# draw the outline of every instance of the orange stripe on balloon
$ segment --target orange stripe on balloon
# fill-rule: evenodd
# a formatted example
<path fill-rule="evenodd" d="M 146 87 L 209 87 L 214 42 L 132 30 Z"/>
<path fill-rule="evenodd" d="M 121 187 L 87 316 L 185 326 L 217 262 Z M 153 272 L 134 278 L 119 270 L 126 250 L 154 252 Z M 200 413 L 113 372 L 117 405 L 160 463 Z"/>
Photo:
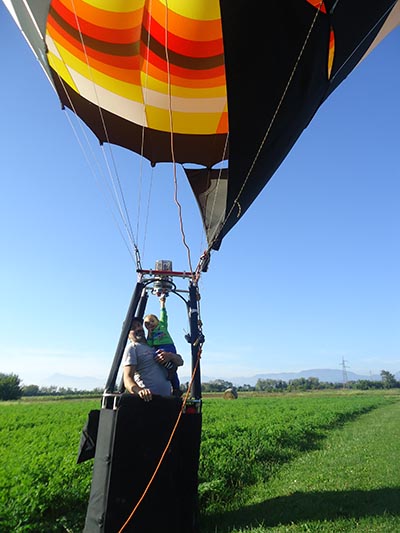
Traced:
<path fill-rule="evenodd" d="M 230 130 L 229 129 L 228 112 L 226 111 L 222 113 L 218 124 L 216 129 L 216 133 L 226 133 Z"/>
<path fill-rule="evenodd" d="M 330 79 L 333 66 L 334 57 L 335 53 L 335 36 L 333 28 L 331 28 L 330 35 L 329 45 L 328 60 L 328 79 Z"/>
<path fill-rule="evenodd" d="M 108 75 L 113 76 L 122 81 L 131 81 L 132 77 L 131 69 L 139 69 L 142 61 L 141 57 L 137 54 L 129 56 L 119 56 L 107 54 L 93 49 L 86 45 L 84 50 L 81 42 L 74 39 L 49 15 L 48 24 L 48 31 L 54 41 L 67 50 L 81 61 L 86 63 L 89 57 L 89 63 L 95 68 L 101 72 Z M 206 71 L 198 70 L 193 71 L 170 65 L 170 81 L 173 85 L 176 79 L 176 84 L 181 87 L 202 88 L 225 85 L 225 70 L 223 65 Z M 149 54 L 150 62 L 147 66 L 149 75 L 168 84 L 167 62 L 151 52 Z M 146 57 L 144 44 L 142 46 L 142 56 Z M 144 73 L 146 68 L 142 66 Z M 132 76 L 137 78 L 138 74 Z"/>
<path fill-rule="evenodd" d="M 222 36 L 218 39 L 197 41 L 193 39 L 185 39 L 171 32 L 170 25 L 168 28 L 167 37 L 168 49 L 172 50 L 180 54 L 191 57 L 206 57 L 219 55 L 223 53 L 223 45 Z M 143 22 L 144 26 L 158 42 L 165 46 L 166 33 L 165 28 L 158 24 L 156 20 L 146 18 Z"/>
<path fill-rule="evenodd" d="M 72 44 L 69 39 L 64 36 L 69 37 L 61 28 L 59 32 L 53 24 L 48 25 L 48 31 L 55 42 L 65 49 L 84 64 L 89 63 L 90 67 L 108 76 L 127 83 L 140 84 L 140 75 L 139 70 L 141 61 L 139 55 L 125 56 L 111 56 L 91 49 L 86 47 L 84 52 L 80 44 L 75 41 Z M 75 44 L 79 44 L 78 48 Z"/>
<path fill-rule="evenodd" d="M 141 25 L 141 17 L 136 26 L 133 25 L 126 29 L 117 29 L 95 24 L 87 21 L 69 10 L 57 0 L 52 3 L 50 13 L 54 10 L 72 30 L 72 32 L 81 32 L 82 34 L 94 39 L 104 42 L 124 44 L 128 44 L 136 40 L 140 37 Z"/>
<path fill-rule="evenodd" d="M 155 54 L 149 49 L 148 56 L 142 53 L 142 56 L 147 57 L 150 63 L 154 65 L 159 69 L 165 72 L 169 71 L 172 75 L 176 75 L 182 78 L 193 79 L 191 80 L 200 79 L 209 79 L 221 76 L 225 71 L 224 64 L 217 67 L 208 69 L 193 69 L 183 68 L 176 65 L 170 64 L 168 65 L 166 61 Z"/>
<path fill-rule="evenodd" d="M 143 7 L 135 10 L 121 12 L 109 11 L 97 8 L 87 3 L 83 0 L 52 0 L 51 5 L 57 6 L 62 4 L 64 8 L 73 13 L 77 13 L 80 18 L 98 25 L 116 29 L 128 29 L 133 26 L 141 24 L 143 13 Z"/>
<path fill-rule="evenodd" d="M 307 0 L 308 2 L 309 3 L 319 10 L 323 13 L 326 14 L 327 12 L 324 1 L 318 0 Z"/>
<path fill-rule="evenodd" d="M 152 63 L 148 63 L 145 61 L 140 69 L 151 77 L 166 84 L 169 82 L 174 86 L 191 89 L 203 89 L 219 87 L 225 87 L 226 83 L 225 72 L 221 67 L 221 74 L 208 78 L 192 78 L 184 77 L 171 73 L 169 77 L 163 68 L 162 70 Z"/>
<path fill-rule="evenodd" d="M 168 30 L 172 33 L 184 39 L 204 41 L 220 39 L 222 35 L 221 23 L 220 19 L 210 20 L 191 19 L 172 11 L 168 11 L 167 22 L 168 20 Z M 165 5 L 158 1 L 153 0 L 151 6 L 151 15 L 161 27 L 165 26 L 166 17 L 165 14 Z M 182 0 L 187 2 L 189 0 Z"/>

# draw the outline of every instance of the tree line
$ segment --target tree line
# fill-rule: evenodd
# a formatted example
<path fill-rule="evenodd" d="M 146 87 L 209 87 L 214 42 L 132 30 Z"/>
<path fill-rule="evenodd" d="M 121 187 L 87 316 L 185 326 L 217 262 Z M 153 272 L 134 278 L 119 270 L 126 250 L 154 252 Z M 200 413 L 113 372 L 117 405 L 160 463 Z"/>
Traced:
<path fill-rule="evenodd" d="M 21 380 L 17 374 L 8 374 L 0 373 L 0 401 L 17 400 L 21 399 L 23 397 L 48 396 L 59 396 L 90 395 L 100 395 L 103 393 L 103 389 L 98 388 L 91 391 L 74 389 L 65 387 L 49 386 L 48 387 L 35 385 L 22 385 Z"/>
<path fill-rule="evenodd" d="M 239 392 L 285 392 L 306 391 L 330 389 L 343 389 L 368 390 L 400 388 L 400 383 L 393 374 L 383 369 L 380 373 L 381 380 L 377 381 L 369 380 L 360 380 L 341 383 L 324 382 L 315 377 L 293 379 L 288 381 L 269 379 L 259 379 L 254 386 L 247 384 L 235 387 L 232 382 L 220 379 L 210 381 L 202 384 L 202 392 L 221 393 L 229 389 L 234 389 Z M 90 391 L 54 386 L 43 387 L 36 385 L 22 385 L 18 375 L 0 373 L 0 401 L 18 400 L 24 397 L 49 396 L 86 396 L 90 395 L 101 396 L 104 391 L 100 388 L 95 388 Z M 186 391 L 189 384 L 181 384 L 182 393 Z"/>
<path fill-rule="evenodd" d="M 243 391 L 248 392 L 252 391 L 257 392 L 287 392 L 316 390 L 333 389 L 343 389 L 343 388 L 360 390 L 400 388 L 400 381 L 396 380 L 395 376 L 386 370 L 380 371 L 381 380 L 377 381 L 371 380 L 365 380 L 349 381 L 341 383 L 335 382 L 324 382 L 315 377 L 303 378 L 298 378 L 286 381 L 282 380 L 266 379 L 258 379 L 254 386 L 247 384 L 235 387 L 231 382 L 219 379 L 202 384 L 202 392 L 222 392 L 230 388 L 234 388 L 238 391 Z"/>

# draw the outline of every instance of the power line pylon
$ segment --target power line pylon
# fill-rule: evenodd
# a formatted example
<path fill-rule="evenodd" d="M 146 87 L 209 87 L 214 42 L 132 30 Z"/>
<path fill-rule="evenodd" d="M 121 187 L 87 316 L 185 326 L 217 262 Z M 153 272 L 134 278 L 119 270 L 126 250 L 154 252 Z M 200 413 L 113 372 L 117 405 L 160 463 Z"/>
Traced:
<path fill-rule="evenodd" d="M 347 388 L 348 377 L 347 373 L 347 369 L 348 367 L 346 365 L 347 361 L 342 358 L 342 373 L 343 389 Z"/>

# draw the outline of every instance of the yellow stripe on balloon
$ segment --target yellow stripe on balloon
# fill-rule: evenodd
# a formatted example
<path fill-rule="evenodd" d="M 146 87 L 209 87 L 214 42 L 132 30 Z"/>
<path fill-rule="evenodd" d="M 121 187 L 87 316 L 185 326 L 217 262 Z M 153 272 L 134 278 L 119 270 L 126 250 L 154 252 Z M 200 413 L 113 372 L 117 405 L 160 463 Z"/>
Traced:
<path fill-rule="evenodd" d="M 198 114 L 177 112 L 172 112 L 173 129 L 174 133 L 205 134 L 203 135 L 216 133 L 220 117 L 216 114 L 208 114 L 200 113 Z M 168 110 L 163 110 L 157 107 L 146 106 L 146 113 L 148 126 L 157 130 L 166 131 L 170 131 L 170 114 Z"/>
<path fill-rule="evenodd" d="M 199 98 L 201 99 L 208 98 L 226 98 L 226 89 L 225 85 L 213 86 L 214 87 L 197 88 L 175 85 L 170 86 L 170 92 L 173 96 L 182 97 L 195 100 Z M 168 84 L 148 75 L 144 72 L 141 72 L 142 86 L 163 94 L 168 95 Z M 193 106 L 197 105 L 194 101 Z"/>
<path fill-rule="evenodd" d="M 79 60 L 74 54 L 57 44 L 60 56 L 69 69 L 74 70 L 94 84 L 97 85 L 131 100 L 141 101 L 141 89 L 139 85 L 125 82 L 119 80 L 114 77 L 110 77 L 93 67 L 94 61 L 89 65 L 83 61 Z M 81 94 L 79 90 L 77 91 Z"/>
<path fill-rule="evenodd" d="M 153 0 L 153 2 L 158 1 L 170 10 L 186 17 L 189 19 L 204 20 L 214 20 L 220 18 L 220 9 L 219 0 Z"/>
<path fill-rule="evenodd" d="M 145 4 L 145 0 L 85 0 L 85 3 L 95 8 L 107 11 L 119 13 L 119 12 L 124 13 L 137 10 L 143 8 Z M 73 0 L 71 0 L 71 4 L 73 4 Z"/>

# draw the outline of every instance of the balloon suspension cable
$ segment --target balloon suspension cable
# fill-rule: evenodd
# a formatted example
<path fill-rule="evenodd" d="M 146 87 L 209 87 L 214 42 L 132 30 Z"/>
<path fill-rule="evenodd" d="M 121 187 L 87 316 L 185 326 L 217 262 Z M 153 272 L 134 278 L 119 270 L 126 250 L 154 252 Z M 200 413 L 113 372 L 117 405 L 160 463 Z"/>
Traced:
<path fill-rule="evenodd" d="M 137 271 L 141 270 L 142 266 L 141 265 L 140 253 L 138 248 L 135 244 L 134 248 L 136 263 L 136 265 Z"/>
<path fill-rule="evenodd" d="M 176 173 L 176 169 L 177 165 L 174 159 L 173 164 L 174 190 L 174 199 L 178 209 L 179 222 L 182 239 L 183 244 L 187 250 L 188 264 L 190 271 L 193 271 L 192 263 L 191 258 L 191 252 L 186 240 L 186 238 L 183 223 L 182 212 L 182 208 L 180 203 L 178 199 L 178 186 Z M 171 139 L 171 147 L 173 146 L 172 137 Z"/>
<path fill-rule="evenodd" d="M 197 283 L 199 280 L 202 272 L 207 272 L 209 265 L 211 257 L 211 249 L 207 248 L 200 257 L 194 273 L 193 280 Z"/>
<path fill-rule="evenodd" d="M 191 252 L 186 240 L 186 237 L 183 225 L 182 211 L 182 207 L 178 199 L 178 190 L 177 173 L 176 171 L 177 165 L 175 157 L 174 144 L 174 130 L 172 106 L 171 83 L 170 62 L 168 48 L 168 12 L 169 8 L 168 4 L 168 0 L 166 0 L 165 7 L 165 33 L 164 31 L 165 47 L 164 45 L 166 59 L 167 71 L 168 102 L 168 106 L 170 127 L 170 141 L 171 155 L 173 166 L 174 196 L 174 201 L 178 208 L 178 212 L 180 229 L 183 244 L 187 251 L 188 263 L 190 271 L 193 271 L 191 257 Z"/>
<path fill-rule="evenodd" d="M 71 0 L 71 3 L 81 43 L 85 58 L 86 65 L 88 69 L 89 77 L 91 81 L 97 104 L 98 111 L 106 141 L 108 143 L 109 151 L 111 157 L 113 172 L 111 170 L 105 152 L 103 152 L 109 175 L 114 191 L 114 199 L 118 207 L 119 212 L 129 238 L 133 247 L 135 247 L 135 241 L 127 207 L 118 171 L 110 141 L 107 127 L 102 109 L 100 105 L 96 84 L 93 78 L 92 71 L 85 43 L 83 34 L 81 30 L 80 21 L 76 11 L 75 0 Z M 73 112 L 77 114 L 75 110 Z"/>
<path fill-rule="evenodd" d="M 210 213 L 210 220 L 213 220 L 216 205 L 221 182 L 221 177 L 223 172 L 223 168 L 220 168 L 217 181 L 215 188 L 214 196 Z M 228 157 L 227 156 L 228 151 L 229 135 L 229 131 L 226 136 L 224 147 L 221 159 L 221 161 L 226 161 Z M 220 228 L 220 224 L 223 218 L 221 216 L 216 225 L 212 237 L 210 234 L 210 241 L 216 235 Z"/>
<path fill-rule="evenodd" d="M 393 2 L 382 15 L 378 21 L 372 26 L 368 32 L 361 41 L 352 51 L 345 61 L 330 79 L 331 83 L 340 73 L 357 51 L 363 44 L 369 35 L 375 31 L 376 27 L 380 25 L 382 20 L 384 20 L 391 11 L 398 0 L 394 0 Z M 330 10 L 330 14 L 332 14 L 339 0 L 337 0 Z"/>
<path fill-rule="evenodd" d="M 146 243 L 148 228 L 150 212 L 150 203 L 152 192 L 153 183 L 154 171 L 154 167 L 151 167 L 151 171 L 150 180 L 147 198 L 147 202 L 145 220 L 144 224 L 143 237 L 142 250 L 144 256 L 145 253 Z"/>
<path fill-rule="evenodd" d="M 123 215 L 115 194 L 113 193 L 107 180 L 104 174 L 103 169 L 96 156 L 90 143 L 86 132 L 81 121 L 79 121 L 80 132 L 85 140 L 86 149 L 68 113 L 64 113 L 84 157 L 97 186 L 104 199 L 105 204 L 111 215 L 118 231 L 127 249 L 133 260 L 135 260 L 132 250 L 136 245 L 128 231 L 129 244 L 114 211 L 111 206 L 110 201 L 110 197 L 113 201 L 114 205 L 119 213 L 122 221 L 124 222 Z M 58 73 L 58 79 L 64 90 L 64 94 L 68 100 L 71 109 L 75 116 L 79 116 L 67 91 L 63 80 Z M 108 164 L 107 167 L 111 184 L 113 180 Z M 98 170 L 96 170 L 93 163 L 87 153 L 89 152 Z M 104 188 L 104 183 L 108 191 L 108 195 Z M 100 175 L 103 180 L 103 186 L 99 177 Z"/>
<path fill-rule="evenodd" d="M 273 115 L 262 140 L 251 164 L 239 191 L 229 211 L 225 216 L 219 229 L 218 235 L 219 234 L 235 208 L 238 208 L 237 219 L 241 216 L 242 209 L 239 200 L 248 181 L 256 163 L 261 153 L 263 147 L 268 137 L 278 115 L 297 69 L 317 20 L 324 2 L 325 1 L 321 0 L 318 4 L 313 6 L 316 7 L 316 12 L 302 46 L 281 96 Z M 211 241 L 208 249 L 210 251 L 218 236 L 216 235 Z"/>
<path fill-rule="evenodd" d="M 140 167 L 139 180 L 137 210 L 136 239 L 138 243 L 139 241 L 141 212 L 140 208 L 141 204 L 141 199 L 143 179 L 143 165 L 144 157 L 145 135 L 145 122 L 143 119 L 141 129 L 140 158 Z M 151 33 L 152 17 L 149 16 L 146 49 L 146 56 L 144 76 L 143 95 L 143 113 L 145 116 L 148 97 L 148 89 L 149 67 L 150 62 L 149 58 L 150 50 L 150 39 Z M 143 252 L 144 252 L 147 233 L 148 222 L 150 209 L 150 202 L 153 177 L 153 169 L 151 175 L 150 187 L 148 193 L 145 221 L 143 240 Z M 150 0 L 149 7 L 148 7 L 150 14 L 152 10 L 152 0 Z"/>

